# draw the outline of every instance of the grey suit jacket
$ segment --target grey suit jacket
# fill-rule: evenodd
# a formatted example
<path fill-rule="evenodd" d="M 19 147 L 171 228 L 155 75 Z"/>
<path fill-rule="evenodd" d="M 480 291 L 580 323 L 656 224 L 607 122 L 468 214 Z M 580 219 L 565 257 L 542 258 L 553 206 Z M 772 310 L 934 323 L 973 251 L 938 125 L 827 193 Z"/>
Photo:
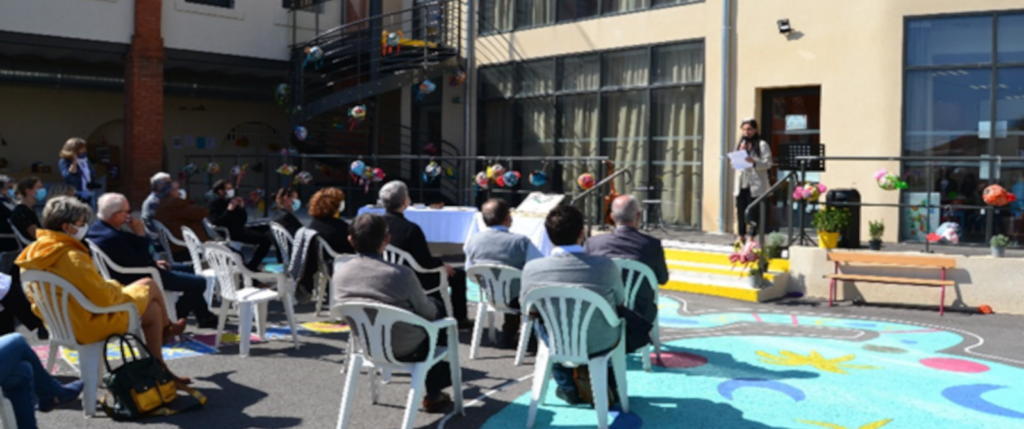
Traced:
<path fill-rule="evenodd" d="M 389 263 L 377 256 L 369 255 L 359 255 L 358 257 L 342 265 L 333 275 L 331 285 L 334 303 L 343 303 L 348 301 L 381 303 L 405 309 L 432 321 L 439 317 L 436 305 L 429 300 L 414 273 L 410 268 Z M 398 322 L 392 333 L 392 347 L 396 357 L 408 355 L 415 351 L 427 337 L 426 332 L 419 328 Z"/>
<path fill-rule="evenodd" d="M 661 244 L 660 240 L 641 233 L 636 228 L 619 226 L 612 233 L 595 236 L 588 239 L 585 244 L 587 254 L 634 260 L 641 262 L 650 267 L 655 274 L 658 284 L 652 286 L 653 291 L 658 291 L 658 285 L 667 283 L 669 279 L 664 250 Z M 634 310 L 649 322 L 653 322 L 657 315 L 656 295 L 651 293 L 646 287 L 640 289 Z"/>
<path fill-rule="evenodd" d="M 581 253 L 562 253 L 534 260 L 526 264 L 523 271 L 523 285 L 521 293 L 521 300 L 525 298 L 529 291 L 541 285 L 578 287 L 593 291 L 605 298 L 614 309 L 624 303 L 624 291 L 620 271 L 615 263 L 609 258 Z M 595 315 L 591 322 L 588 333 L 588 353 L 599 353 L 614 347 L 619 337 L 619 331 L 611 328 L 604 318 Z"/>
<path fill-rule="evenodd" d="M 471 266 L 481 264 L 499 264 L 513 267 L 521 270 L 530 260 L 542 257 L 541 253 L 526 236 L 515 234 L 501 228 L 489 228 L 474 235 L 465 245 L 466 263 L 465 267 L 467 271 Z M 511 287 L 513 296 L 518 296 L 520 288 L 519 282 L 513 282 Z"/>

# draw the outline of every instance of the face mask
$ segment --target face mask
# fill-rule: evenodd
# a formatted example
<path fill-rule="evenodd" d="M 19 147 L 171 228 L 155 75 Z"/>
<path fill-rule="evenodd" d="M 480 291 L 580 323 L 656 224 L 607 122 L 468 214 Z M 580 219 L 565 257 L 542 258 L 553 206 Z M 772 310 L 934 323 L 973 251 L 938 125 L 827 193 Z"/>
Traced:
<path fill-rule="evenodd" d="M 10 188 L 7 192 L 7 197 L 12 201 L 16 199 L 15 195 L 15 190 L 14 188 Z"/>
<path fill-rule="evenodd" d="M 87 224 L 80 227 L 75 227 L 77 228 L 76 233 L 72 236 L 78 241 L 82 241 L 85 237 L 87 233 L 89 228 L 89 224 Z"/>
<path fill-rule="evenodd" d="M 344 212 L 346 206 L 344 200 L 342 200 L 338 211 L 339 214 Z"/>
<path fill-rule="evenodd" d="M 225 198 L 229 199 L 234 198 L 235 194 L 235 193 L 234 189 L 230 189 L 225 192 Z"/>
<path fill-rule="evenodd" d="M 292 211 L 298 211 L 301 207 L 301 200 L 297 199 L 294 199 L 292 205 Z"/>
<path fill-rule="evenodd" d="M 186 200 L 187 198 L 187 194 L 185 190 L 181 189 L 178 191 L 181 199 Z"/>
<path fill-rule="evenodd" d="M 47 191 L 45 188 L 41 188 L 36 191 L 35 199 L 38 201 L 41 201 L 45 199 L 47 195 Z"/>
<path fill-rule="evenodd" d="M 82 153 L 77 156 L 78 160 L 82 161 L 86 161 L 88 160 L 87 153 Z"/>

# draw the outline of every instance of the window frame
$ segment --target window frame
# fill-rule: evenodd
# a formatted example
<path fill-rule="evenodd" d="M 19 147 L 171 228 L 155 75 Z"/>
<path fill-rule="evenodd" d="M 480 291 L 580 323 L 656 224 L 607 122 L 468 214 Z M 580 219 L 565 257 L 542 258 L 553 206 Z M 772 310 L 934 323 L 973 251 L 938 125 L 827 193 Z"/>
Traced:
<path fill-rule="evenodd" d="M 520 21 L 519 6 L 519 0 L 511 0 L 513 4 L 512 10 L 514 15 L 511 29 L 505 30 L 484 30 L 481 24 L 476 30 L 477 35 L 482 37 L 528 30 L 558 25 L 580 22 L 608 17 L 615 17 L 670 8 L 688 6 L 703 3 L 707 0 L 691 0 L 674 3 L 655 5 L 655 0 L 643 0 L 646 2 L 644 6 L 636 9 L 622 12 L 605 12 L 604 7 L 605 0 L 596 0 L 597 12 L 592 15 L 567 19 L 561 19 L 557 2 L 570 0 L 549 0 L 552 5 L 552 22 L 542 24 L 522 25 Z M 484 14 L 485 9 L 483 0 L 477 13 L 479 22 L 487 22 L 487 18 Z"/>

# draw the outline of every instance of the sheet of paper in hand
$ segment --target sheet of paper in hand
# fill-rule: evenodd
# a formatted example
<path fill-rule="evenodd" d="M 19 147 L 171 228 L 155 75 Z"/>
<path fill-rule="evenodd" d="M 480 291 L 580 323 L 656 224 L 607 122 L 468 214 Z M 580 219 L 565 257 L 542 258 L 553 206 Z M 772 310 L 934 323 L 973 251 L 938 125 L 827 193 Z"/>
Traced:
<path fill-rule="evenodd" d="M 749 154 L 745 151 L 741 150 L 739 151 L 731 152 L 727 154 L 735 170 L 739 171 L 747 169 L 753 167 L 753 165 L 745 159 L 749 157 Z"/>

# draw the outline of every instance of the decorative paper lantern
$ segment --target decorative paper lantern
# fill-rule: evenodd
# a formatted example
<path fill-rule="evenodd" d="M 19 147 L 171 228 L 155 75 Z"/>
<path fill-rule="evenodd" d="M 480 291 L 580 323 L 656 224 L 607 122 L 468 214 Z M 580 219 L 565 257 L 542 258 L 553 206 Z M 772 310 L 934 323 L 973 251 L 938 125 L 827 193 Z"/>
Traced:
<path fill-rule="evenodd" d="M 486 171 L 489 179 L 494 180 L 501 176 L 505 174 L 506 170 L 500 163 L 497 163 L 488 167 Z"/>
<path fill-rule="evenodd" d="M 276 87 L 275 94 L 275 100 L 277 104 L 282 105 L 286 104 L 289 98 L 290 94 L 290 86 L 285 83 L 281 83 Z"/>
<path fill-rule="evenodd" d="M 307 185 L 313 182 L 313 177 L 310 173 L 306 171 L 302 171 L 295 176 L 294 183 L 296 184 Z"/>
<path fill-rule="evenodd" d="M 357 160 L 352 162 L 350 166 L 350 170 L 351 174 L 355 177 L 362 177 L 366 169 L 366 166 L 364 162 L 360 160 Z"/>
<path fill-rule="evenodd" d="M 303 142 L 307 139 L 308 133 L 307 129 L 303 126 L 296 126 L 294 130 L 294 134 L 297 139 L 302 142 Z"/>
<path fill-rule="evenodd" d="M 506 187 L 504 179 L 504 176 L 498 176 L 495 180 L 495 184 L 499 187 Z"/>
<path fill-rule="evenodd" d="M 180 168 L 180 172 L 186 177 L 194 175 L 198 172 L 198 167 L 193 163 L 189 163 Z"/>
<path fill-rule="evenodd" d="M 349 117 L 349 131 L 353 130 L 356 126 L 360 124 L 365 120 L 367 113 L 367 109 L 365 105 L 356 105 L 349 109 L 348 115 Z"/>
<path fill-rule="evenodd" d="M 455 169 L 451 167 L 445 167 L 444 169 L 444 173 L 446 178 L 454 180 L 457 177 Z"/>
<path fill-rule="evenodd" d="M 530 174 L 529 179 L 530 183 L 534 186 L 539 187 L 545 185 L 547 180 L 546 175 L 547 174 L 540 170 L 535 170 Z"/>
<path fill-rule="evenodd" d="M 483 171 L 477 173 L 475 177 L 475 182 L 477 186 L 481 189 L 488 189 L 490 182 L 490 180 L 487 173 Z"/>
<path fill-rule="evenodd" d="M 383 181 L 385 177 L 385 173 L 381 168 L 377 167 L 378 168 L 373 168 L 372 173 L 372 178 L 373 182 L 379 182 Z"/>
<path fill-rule="evenodd" d="M 308 63 L 314 63 L 314 68 L 318 69 L 322 66 L 323 62 L 324 54 L 323 50 L 318 46 L 307 46 L 304 50 L 306 54 L 303 64 L 304 69 Z"/>
<path fill-rule="evenodd" d="M 442 169 L 440 165 L 433 161 L 432 161 L 424 168 L 424 176 L 425 182 L 430 182 L 434 180 L 442 174 Z"/>
<path fill-rule="evenodd" d="M 426 95 L 433 93 L 436 88 L 436 84 L 428 79 L 422 82 L 417 88 L 418 88 L 416 99 L 418 101 L 422 101 Z"/>
<path fill-rule="evenodd" d="M 592 174 L 588 173 L 584 173 L 579 176 L 577 180 L 577 184 L 579 188 L 585 191 L 595 186 L 596 182 L 596 178 Z"/>
<path fill-rule="evenodd" d="M 433 143 L 429 143 L 424 146 L 424 154 L 435 156 L 438 154 L 438 146 Z"/>
<path fill-rule="evenodd" d="M 212 162 L 207 165 L 207 173 L 211 175 L 215 175 L 220 173 L 221 169 L 221 167 L 220 163 L 216 162 Z"/>
<path fill-rule="evenodd" d="M 467 76 L 465 71 L 461 68 L 452 75 L 449 80 L 449 85 L 452 87 L 456 87 L 462 84 L 466 81 Z"/>
<path fill-rule="evenodd" d="M 518 184 L 521 177 L 521 173 L 517 171 L 508 171 L 502 176 L 504 184 L 503 187 L 513 187 Z"/>
<path fill-rule="evenodd" d="M 874 176 L 876 181 L 881 189 L 890 191 L 899 189 L 900 190 L 908 189 L 908 184 L 897 175 L 888 171 L 884 168 L 877 171 Z"/>
<path fill-rule="evenodd" d="M 935 232 L 928 234 L 927 239 L 930 242 L 945 242 L 953 244 L 958 244 L 961 231 L 960 225 L 953 222 L 947 222 L 940 225 Z"/>
<path fill-rule="evenodd" d="M 1012 193 L 1008 192 L 1006 189 L 999 185 L 992 185 L 985 188 L 983 192 L 983 199 L 986 204 L 996 207 L 1002 207 L 1017 201 L 1016 196 Z"/>
<path fill-rule="evenodd" d="M 289 176 L 295 173 L 297 169 L 297 167 L 293 165 L 287 164 L 283 164 L 276 170 L 278 174 Z"/>

